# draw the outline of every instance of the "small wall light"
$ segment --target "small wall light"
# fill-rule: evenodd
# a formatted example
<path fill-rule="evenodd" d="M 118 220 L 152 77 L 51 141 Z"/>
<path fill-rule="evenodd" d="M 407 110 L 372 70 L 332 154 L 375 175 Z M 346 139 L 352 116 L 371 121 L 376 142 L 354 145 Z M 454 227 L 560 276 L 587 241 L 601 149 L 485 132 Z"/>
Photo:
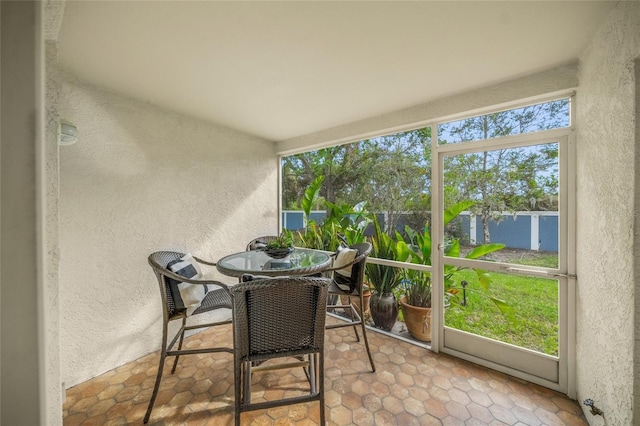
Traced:
<path fill-rule="evenodd" d="M 64 120 L 60 120 L 59 137 L 59 145 L 64 146 L 71 145 L 77 142 L 78 138 L 78 131 L 76 127 L 72 124 Z"/>

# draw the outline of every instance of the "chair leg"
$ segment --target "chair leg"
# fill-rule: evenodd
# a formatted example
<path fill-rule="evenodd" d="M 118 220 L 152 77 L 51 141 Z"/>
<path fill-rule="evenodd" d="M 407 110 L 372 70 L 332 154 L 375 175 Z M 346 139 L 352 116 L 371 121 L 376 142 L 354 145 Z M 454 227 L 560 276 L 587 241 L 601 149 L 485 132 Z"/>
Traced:
<path fill-rule="evenodd" d="M 359 317 L 356 310 L 351 301 L 351 298 L 349 298 L 349 305 L 350 309 L 349 309 L 351 321 L 355 323 L 357 321 L 353 318 Z M 360 339 L 359 334 L 357 328 L 357 324 L 354 324 L 353 327 L 357 342 L 360 342 Z M 363 321 L 362 317 L 361 319 L 360 317 L 360 321 Z"/>
<path fill-rule="evenodd" d="M 330 305 L 336 305 L 338 300 L 338 296 L 333 294 L 332 295 L 328 295 L 327 300 L 327 304 Z M 335 313 L 336 309 L 334 308 L 328 308 L 328 312 Z"/>
<path fill-rule="evenodd" d="M 234 379 L 235 409 L 235 426 L 240 426 L 240 421 L 242 400 L 243 388 L 242 390 L 243 377 L 242 379 L 244 364 L 239 362 L 235 359 L 237 355 L 234 355 Z"/>
<path fill-rule="evenodd" d="M 183 343 L 185 330 L 186 322 L 186 317 L 183 317 L 182 322 L 182 328 L 178 346 L 178 351 L 182 349 L 182 345 Z M 179 355 L 176 355 L 175 358 L 171 372 L 173 375 L 175 371 L 178 363 Z"/>
<path fill-rule="evenodd" d="M 369 346 L 369 345 L 366 332 L 366 328 L 364 318 L 361 318 L 361 324 L 365 347 L 367 352 L 372 369 L 372 373 L 376 371 L 376 369 L 372 356 Z"/>
<path fill-rule="evenodd" d="M 245 371 L 244 378 L 244 382 L 245 380 L 244 389 L 243 404 L 247 404 L 247 405 L 251 403 L 251 369 L 252 361 L 245 361 L 243 370 Z"/>
<path fill-rule="evenodd" d="M 320 396 L 319 400 L 320 408 L 320 425 L 323 426 L 326 424 L 325 415 L 325 406 L 324 391 L 325 393 L 324 384 L 324 356 L 318 353 L 312 355 L 316 358 L 317 373 L 318 389 Z"/>
<path fill-rule="evenodd" d="M 344 312 L 344 313 L 348 313 L 348 316 L 352 324 L 356 322 L 354 318 L 358 315 L 357 314 L 351 300 L 352 295 L 344 295 L 347 299 L 348 304 L 348 308 L 342 308 Z M 354 334 L 355 332 L 357 342 L 361 341 L 360 340 L 360 339 L 356 325 L 358 324 L 353 324 Z"/>
<path fill-rule="evenodd" d="M 312 395 L 317 393 L 316 384 L 316 365 L 315 360 L 316 362 L 315 354 L 309 354 L 308 356 L 309 364 L 308 368 L 309 374 L 310 392 Z"/>
<path fill-rule="evenodd" d="M 154 388 L 143 422 L 145 424 L 148 422 L 157 396 L 162 376 L 165 361 L 166 357 L 166 351 L 165 347 L 166 343 L 166 330 L 165 333 L 165 337 L 163 340 L 162 352 L 161 353 L 158 370 L 155 383 Z"/>

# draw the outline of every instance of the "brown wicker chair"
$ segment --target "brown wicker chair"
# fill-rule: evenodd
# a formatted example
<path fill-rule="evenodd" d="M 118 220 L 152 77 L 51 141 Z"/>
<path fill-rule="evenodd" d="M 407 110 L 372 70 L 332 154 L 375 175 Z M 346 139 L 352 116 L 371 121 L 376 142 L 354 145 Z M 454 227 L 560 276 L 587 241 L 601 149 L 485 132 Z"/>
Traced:
<path fill-rule="evenodd" d="M 235 406 L 235 424 L 239 426 L 242 412 L 312 401 L 320 401 L 320 424 L 325 425 L 324 388 L 324 331 L 326 316 L 326 306 L 327 290 L 331 280 L 325 278 L 297 277 L 253 280 L 230 287 L 233 303 Z M 309 394 L 272 401 L 251 403 L 251 378 L 253 372 L 294 367 L 303 367 L 310 384 Z M 273 359 L 278 359 L 279 363 L 265 362 Z M 289 360 L 282 360 L 287 357 L 294 358 Z"/>
<path fill-rule="evenodd" d="M 350 321 L 337 324 L 326 325 L 327 329 L 346 327 L 352 326 L 355 332 L 357 341 L 361 340 L 356 326 L 360 324 L 362 332 L 365 346 L 373 373 L 376 369 L 369 346 L 366 332 L 366 328 L 363 316 L 365 311 L 364 304 L 364 276 L 366 260 L 372 249 L 372 245 L 367 242 L 364 243 L 358 244 L 348 247 L 357 251 L 355 259 L 348 263 L 330 268 L 323 272 L 333 271 L 333 279 L 328 291 L 329 298 L 330 302 L 328 306 L 329 310 L 341 309 L 348 313 Z M 348 266 L 352 267 L 351 275 L 346 283 L 343 279 L 341 284 L 348 284 L 353 290 L 343 290 L 337 285 L 336 276 L 336 270 L 343 269 Z M 362 310 L 362 317 L 352 303 L 352 299 L 359 299 Z M 341 297 L 345 298 L 349 301 L 345 304 L 340 301 Z"/>
<path fill-rule="evenodd" d="M 279 237 L 275 236 L 263 236 L 254 239 L 250 241 L 247 245 L 246 250 L 247 251 L 257 250 L 262 248 L 268 243 L 277 239 Z"/>
<path fill-rule="evenodd" d="M 148 261 L 156 275 L 159 285 L 163 309 L 163 333 L 159 366 L 154 388 L 143 423 L 148 423 L 155 400 L 157 396 L 166 358 L 175 356 L 171 374 L 175 372 L 178 361 L 180 355 L 184 355 L 219 352 L 226 352 L 233 353 L 233 349 L 225 347 L 215 347 L 196 349 L 182 350 L 185 331 L 231 323 L 231 319 L 218 322 L 197 325 L 187 326 L 187 314 L 186 309 L 177 309 L 170 289 L 168 279 L 172 279 L 181 282 L 215 286 L 215 288 L 209 291 L 199 307 L 193 312 L 192 316 L 219 309 L 232 309 L 232 301 L 226 285 L 218 281 L 190 279 L 181 276 L 167 269 L 167 265 L 171 262 L 181 258 L 185 254 L 176 252 L 162 251 L 153 253 L 148 257 Z M 181 320 L 182 324 L 180 329 L 167 346 L 169 322 Z M 215 266 L 215 264 L 193 257 L 197 262 L 206 265 Z M 179 338 L 177 351 L 172 349 Z"/>

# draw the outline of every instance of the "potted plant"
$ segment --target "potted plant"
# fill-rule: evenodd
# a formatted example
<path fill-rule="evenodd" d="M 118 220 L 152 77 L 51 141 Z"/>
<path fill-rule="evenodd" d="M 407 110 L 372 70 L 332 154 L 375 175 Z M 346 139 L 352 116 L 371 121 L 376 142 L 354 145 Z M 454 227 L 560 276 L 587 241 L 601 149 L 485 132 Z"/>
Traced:
<path fill-rule="evenodd" d="M 294 248 L 293 242 L 294 240 L 292 232 L 288 230 L 283 229 L 279 236 L 275 239 L 268 242 L 263 249 L 266 254 L 271 257 L 275 259 L 282 259 L 287 257 L 293 252 Z"/>
<path fill-rule="evenodd" d="M 393 292 L 399 285 L 401 276 L 397 268 L 390 266 L 371 263 L 366 263 L 366 273 L 368 280 L 374 291 L 370 299 L 370 311 L 374 324 L 383 330 L 390 331 L 393 327 L 396 321 L 398 310 L 397 300 Z M 382 231 L 377 219 L 374 217 L 374 233 L 371 238 L 372 250 L 370 256 L 374 258 L 395 260 L 396 255 L 396 243 L 389 235 Z"/>
<path fill-rule="evenodd" d="M 431 276 L 430 272 L 407 269 L 403 271 L 404 294 L 400 302 L 405 323 L 410 334 L 419 341 L 431 341 L 431 313 L 432 301 L 431 294 L 432 288 Z M 422 234 L 417 233 L 408 226 L 404 229 L 409 240 L 404 239 L 400 233 L 396 232 L 396 237 L 398 241 L 396 248 L 397 260 L 431 266 L 431 237 L 427 223 Z M 454 285 L 454 274 L 465 268 L 448 265 L 444 265 L 445 301 L 454 300 L 458 290 Z M 504 244 L 494 244 L 478 245 L 464 257 L 470 259 L 477 259 L 497 250 L 504 248 Z M 469 208 L 473 204 L 472 200 L 455 204 L 444 212 L 444 225 L 446 225 L 463 211 Z M 460 257 L 460 240 L 454 239 L 445 245 L 445 256 L 454 257 Z M 510 308 L 503 300 L 490 297 L 503 314 L 508 312 Z M 474 269 L 480 279 L 487 287 L 490 283 L 490 279 L 484 271 L 478 269 Z M 476 291 L 472 289 L 468 291 Z"/>
<path fill-rule="evenodd" d="M 431 342 L 431 280 L 427 273 L 416 271 L 411 272 L 419 272 L 415 278 L 410 278 L 403 280 L 404 286 L 404 294 L 400 300 L 402 313 L 405 324 L 411 336 L 420 341 Z"/>
<path fill-rule="evenodd" d="M 364 313 L 365 317 L 369 312 L 370 300 L 372 292 L 366 287 L 363 290 L 363 295 Z M 363 312 L 360 306 L 360 302 L 359 298 L 351 298 L 351 302 L 358 313 L 363 318 Z M 349 298 L 346 296 L 340 296 L 340 301 L 342 305 L 349 305 Z"/>
<path fill-rule="evenodd" d="M 409 332 L 415 339 L 427 342 L 431 341 L 431 317 L 432 295 L 431 276 L 430 272 L 406 269 L 402 273 L 403 295 L 400 300 L 401 308 L 406 327 Z M 407 243 L 400 233 L 396 232 L 397 244 L 397 261 L 409 261 L 414 264 L 431 265 L 431 240 L 428 225 L 425 225 L 423 234 L 418 234 L 406 225 L 405 232 L 409 239 Z"/>

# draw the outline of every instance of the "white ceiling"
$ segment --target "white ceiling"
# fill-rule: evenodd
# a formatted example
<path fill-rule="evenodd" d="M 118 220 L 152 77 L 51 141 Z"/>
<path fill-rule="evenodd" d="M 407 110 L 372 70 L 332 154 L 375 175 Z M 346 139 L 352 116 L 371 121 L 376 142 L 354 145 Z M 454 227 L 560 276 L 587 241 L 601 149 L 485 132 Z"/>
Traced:
<path fill-rule="evenodd" d="M 64 68 L 89 81 L 143 101 L 275 141 L 284 140 L 425 103 L 440 98 L 562 65 L 576 60 L 615 3 L 590 1 L 424 2 L 320 2 L 110 1 L 67 1 L 59 35 L 59 58 Z"/>

